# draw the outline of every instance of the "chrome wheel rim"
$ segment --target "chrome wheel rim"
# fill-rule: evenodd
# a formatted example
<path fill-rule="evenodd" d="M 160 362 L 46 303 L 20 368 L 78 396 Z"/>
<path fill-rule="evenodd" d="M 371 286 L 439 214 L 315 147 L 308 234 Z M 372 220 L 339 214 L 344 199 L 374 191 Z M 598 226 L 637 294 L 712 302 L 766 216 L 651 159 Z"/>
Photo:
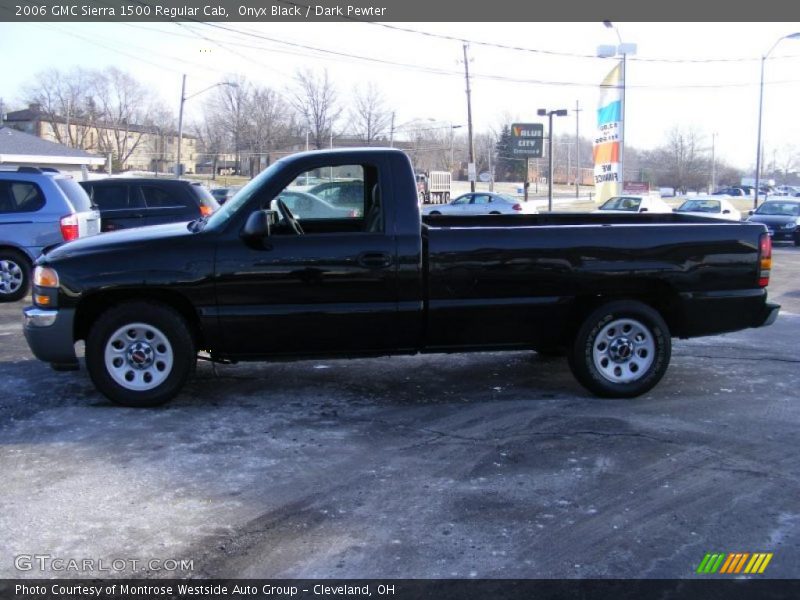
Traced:
<path fill-rule="evenodd" d="M 656 346 L 654 337 L 650 329 L 636 319 L 623 318 L 614 320 L 607 324 L 603 328 L 595 338 L 593 343 L 592 356 L 594 365 L 597 370 L 604 378 L 613 383 L 628 383 L 636 381 L 645 375 L 654 362 Z"/>
<path fill-rule="evenodd" d="M 115 382 L 126 389 L 133 391 L 147 391 L 155 388 L 166 380 L 172 370 L 174 363 L 174 354 L 169 340 L 157 327 L 143 323 L 132 323 L 119 328 L 107 339 L 104 356 L 106 370 Z"/>
<path fill-rule="evenodd" d="M 19 291 L 23 283 L 23 271 L 19 264 L 11 260 L 0 260 L 0 294 L 7 295 L 13 294 Z"/>

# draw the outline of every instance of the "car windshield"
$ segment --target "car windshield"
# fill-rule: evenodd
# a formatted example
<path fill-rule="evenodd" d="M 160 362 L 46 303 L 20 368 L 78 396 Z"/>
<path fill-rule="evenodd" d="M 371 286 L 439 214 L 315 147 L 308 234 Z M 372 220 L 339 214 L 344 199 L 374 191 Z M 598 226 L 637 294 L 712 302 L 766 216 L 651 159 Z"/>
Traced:
<path fill-rule="evenodd" d="M 763 215 L 786 216 L 800 216 L 800 204 L 796 203 L 771 201 L 763 204 L 756 210 L 756 214 Z"/>
<path fill-rule="evenodd" d="M 715 200 L 690 200 L 683 203 L 678 209 L 678 211 L 685 212 L 720 213 L 720 202 Z"/>
<path fill-rule="evenodd" d="M 261 187 L 264 182 L 275 174 L 282 167 L 282 161 L 278 160 L 271 165 L 239 190 L 233 198 L 224 204 L 210 216 L 207 218 L 206 227 L 213 228 L 223 227 L 228 222 L 241 206 L 245 205 L 250 199 Z"/>
<path fill-rule="evenodd" d="M 631 197 L 612 197 L 601 206 L 599 210 L 615 210 L 630 211 L 637 212 L 641 203 L 641 198 Z"/>

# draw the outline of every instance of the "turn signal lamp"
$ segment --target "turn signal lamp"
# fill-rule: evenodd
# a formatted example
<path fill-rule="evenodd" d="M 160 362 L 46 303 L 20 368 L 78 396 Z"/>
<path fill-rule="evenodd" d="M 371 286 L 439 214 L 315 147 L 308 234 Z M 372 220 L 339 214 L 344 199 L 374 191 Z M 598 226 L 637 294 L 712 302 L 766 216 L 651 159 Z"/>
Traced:
<path fill-rule="evenodd" d="M 59 278 L 57 273 L 54 268 L 49 267 L 37 266 L 34 271 L 33 283 L 37 286 L 48 288 L 59 288 Z"/>

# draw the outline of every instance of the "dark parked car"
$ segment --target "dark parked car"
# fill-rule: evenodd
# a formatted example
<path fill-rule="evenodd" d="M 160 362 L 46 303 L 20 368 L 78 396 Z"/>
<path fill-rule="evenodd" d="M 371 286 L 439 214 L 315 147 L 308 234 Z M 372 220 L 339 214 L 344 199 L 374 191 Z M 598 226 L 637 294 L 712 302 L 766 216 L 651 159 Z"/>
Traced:
<path fill-rule="evenodd" d="M 294 154 L 274 162 L 212 216 L 192 222 L 110 233 L 63 245 L 39 258 L 34 277 L 34 305 L 25 309 L 25 336 L 35 356 L 58 367 L 77 368 L 75 341 L 85 340 L 86 367 L 97 388 L 116 403 L 150 407 L 175 397 L 193 372 L 199 349 L 216 361 L 275 359 L 290 357 L 351 357 L 417 353 L 526 349 L 567 354 L 573 374 L 588 389 L 601 396 L 632 397 L 649 391 L 664 376 L 671 358 L 671 340 L 768 325 L 775 320 L 780 306 L 767 302 L 772 245 L 763 225 L 705 220 L 673 213 L 441 216 L 420 218 L 415 177 L 407 154 L 395 149 L 352 149 Z M 341 166 L 361 174 L 363 189 L 357 213 L 299 221 L 279 198 L 299 176 Z M 273 377 L 264 393 L 280 390 L 281 377 Z M 276 197 L 278 211 L 269 210 Z"/>
<path fill-rule="evenodd" d="M 214 199 L 222 206 L 226 201 L 230 199 L 240 190 L 242 186 L 233 186 L 231 187 L 222 187 L 211 189 L 210 192 Z"/>
<path fill-rule="evenodd" d="M 771 200 L 764 203 L 754 211 L 750 211 L 749 222 L 762 223 L 767 226 L 768 232 L 775 241 L 793 241 L 796 246 L 800 246 L 800 201 L 785 199 Z"/>
<path fill-rule="evenodd" d="M 184 180 L 131 178 L 120 177 L 79 182 L 99 208 L 102 218 L 102 230 L 107 231 L 174 222 L 185 222 L 209 215 L 219 207 L 218 203 L 202 184 Z"/>

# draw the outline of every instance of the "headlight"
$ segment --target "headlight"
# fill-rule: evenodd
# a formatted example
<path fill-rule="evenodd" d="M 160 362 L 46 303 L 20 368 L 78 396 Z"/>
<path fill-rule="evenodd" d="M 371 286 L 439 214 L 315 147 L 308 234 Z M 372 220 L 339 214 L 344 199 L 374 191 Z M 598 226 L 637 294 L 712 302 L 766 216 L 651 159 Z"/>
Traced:
<path fill-rule="evenodd" d="M 51 288 L 59 288 L 59 278 L 57 273 L 54 268 L 49 267 L 37 266 L 34 271 L 33 284 L 40 287 Z"/>
<path fill-rule="evenodd" d="M 788 222 L 790 223 L 786 223 L 783 227 L 785 229 L 792 229 L 796 228 L 797 224 L 796 222 Z"/>

